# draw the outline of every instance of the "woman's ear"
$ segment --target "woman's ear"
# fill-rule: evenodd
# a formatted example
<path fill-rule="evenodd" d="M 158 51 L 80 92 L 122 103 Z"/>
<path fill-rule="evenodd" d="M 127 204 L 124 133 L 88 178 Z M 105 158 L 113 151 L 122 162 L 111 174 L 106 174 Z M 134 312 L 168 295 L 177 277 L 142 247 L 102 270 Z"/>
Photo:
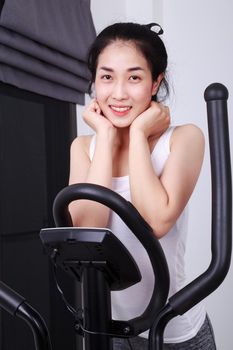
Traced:
<path fill-rule="evenodd" d="M 94 81 L 91 85 L 91 98 L 95 98 L 96 96 L 95 85 Z"/>
<path fill-rule="evenodd" d="M 152 96 L 156 95 L 159 88 L 160 84 L 164 77 L 164 73 L 161 73 L 157 78 L 157 80 L 153 82 L 152 89 Z"/>

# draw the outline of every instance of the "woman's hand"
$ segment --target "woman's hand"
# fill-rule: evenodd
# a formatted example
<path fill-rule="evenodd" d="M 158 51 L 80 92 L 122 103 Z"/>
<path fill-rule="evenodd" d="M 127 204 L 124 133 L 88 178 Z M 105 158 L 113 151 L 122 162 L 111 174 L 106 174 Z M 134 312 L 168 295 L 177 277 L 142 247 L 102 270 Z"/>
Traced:
<path fill-rule="evenodd" d="M 130 129 L 133 130 L 139 130 L 143 132 L 146 138 L 148 138 L 151 136 L 159 137 L 169 126 L 170 124 L 170 113 L 169 108 L 159 103 L 152 101 L 150 107 L 147 109 L 136 118 L 131 125 Z"/>
<path fill-rule="evenodd" d="M 103 132 L 106 130 L 115 129 L 111 122 L 106 118 L 103 115 L 96 99 L 93 99 L 84 111 L 83 116 L 84 121 L 93 129 L 96 133 Z"/>

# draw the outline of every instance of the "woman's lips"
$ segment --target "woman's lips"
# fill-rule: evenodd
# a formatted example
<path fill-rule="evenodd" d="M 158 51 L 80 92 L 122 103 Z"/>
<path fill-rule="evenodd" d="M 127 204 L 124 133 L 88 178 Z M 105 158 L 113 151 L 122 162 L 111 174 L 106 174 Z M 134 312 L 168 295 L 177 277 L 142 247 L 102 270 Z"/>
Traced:
<path fill-rule="evenodd" d="M 122 115 L 120 116 L 127 114 L 132 107 L 130 106 L 118 106 L 110 105 L 111 110 L 116 114 L 118 115 Z"/>

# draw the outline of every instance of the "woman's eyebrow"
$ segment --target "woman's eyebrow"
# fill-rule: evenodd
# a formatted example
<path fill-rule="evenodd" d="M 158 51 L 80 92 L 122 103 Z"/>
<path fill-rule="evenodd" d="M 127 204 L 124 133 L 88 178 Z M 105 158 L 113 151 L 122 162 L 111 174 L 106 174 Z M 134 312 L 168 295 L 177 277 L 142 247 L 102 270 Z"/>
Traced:
<path fill-rule="evenodd" d="M 135 66 L 137 67 L 133 67 L 126 70 L 130 72 L 135 71 L 143 71 L 145 70 L 141 67 L 139 66 Z"/>
<path fill-rule="evenodd" d="M 144 71 L 144 70 L 143 68 L 139 66 L 134 66 L 136 67 L 131 67 L 127 69 L 128 72 L 137 71 Z M 108 72 L 114 72 L 114 69 L 110 68 L 111 67 L 102 66 L 98 69 L 104 70 Z"/>
<path fill-rule="evenodd" d="M 103 66 L 98 69 L 103 70 L 104 70 L 108 72 L 113 72 L 114 70 L 112 68 L 104 66 Z"/>

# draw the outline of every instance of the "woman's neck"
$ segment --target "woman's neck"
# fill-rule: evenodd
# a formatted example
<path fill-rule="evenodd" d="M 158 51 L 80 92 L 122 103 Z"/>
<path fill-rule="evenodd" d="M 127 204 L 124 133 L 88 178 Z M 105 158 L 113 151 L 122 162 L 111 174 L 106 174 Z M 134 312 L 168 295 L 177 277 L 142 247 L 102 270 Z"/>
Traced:
<path fill-rule="evenodd" d="M 130 141 L 129 134 L 129 128 L 118 128 L 115 140 L 115 147 L 119 149 L 128 149 L 129 147 L 129 139 Z"/>

